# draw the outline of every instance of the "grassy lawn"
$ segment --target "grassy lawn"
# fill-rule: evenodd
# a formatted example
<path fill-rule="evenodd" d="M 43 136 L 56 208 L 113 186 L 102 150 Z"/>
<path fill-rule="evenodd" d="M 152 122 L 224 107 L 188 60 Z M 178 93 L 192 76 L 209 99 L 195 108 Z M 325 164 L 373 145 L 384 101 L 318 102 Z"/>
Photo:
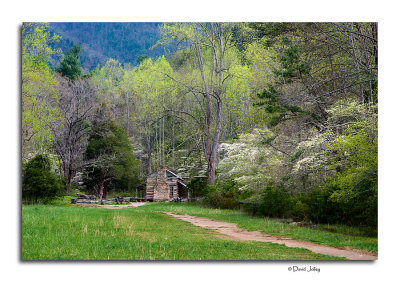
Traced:
<path fill-rule="evenodd" d="M 173 218 L 157 211 L 169 211 L 177 213 L 186 213 L 234 222 L 240 222 L 240 226 L 247 229 L 260 230 L 270 233 L 274 233 L 289 235 L 302 232 L 298 231 L 293 233 L 291 226 L 286 225 L 280 229 L 275 223 L 266 220 L 247 217 L 237 212 L 205 209 L 185 204 L 162 204 L 154 203 L 142 207 L 129 209 L 117 210 L 63 206 L 23 206 L 22 213 L 22 260 L 29 260 L 330 260 L 339 258 L 313 253 L 305 249 L 291 248 L 276 244 L 260 242 L 247 242 L 218 238 L 214 236 L 216 233 Z"/>
<path fill-rule="evenodd" d="M 277 220 L 266 218 L 256 217 L 252 217 L 244 213 L 238 211 L 203 208 L 189 203 L 152 203 L 138 208 L 144 211 L 165 211 L 180 214 L 186 214 L 196 216 L 206 217 L 227 222 L 238 223 L 238 227 L 251 231 L 259 231 L 267 234 L 285 236 L 295 239 L 309 241 L 329 246 L 344 247 L 349 247 L 377 252 L 377 248 L 378 242 L 377 238 L 355 236 L 343 234 L 344 230 L 339 230 L 343 233 L 336 233 L 320 230 L 296 226 L 280 222 Z M 351 228 L 348 228 L 353 233 L 357 232 Z"/>

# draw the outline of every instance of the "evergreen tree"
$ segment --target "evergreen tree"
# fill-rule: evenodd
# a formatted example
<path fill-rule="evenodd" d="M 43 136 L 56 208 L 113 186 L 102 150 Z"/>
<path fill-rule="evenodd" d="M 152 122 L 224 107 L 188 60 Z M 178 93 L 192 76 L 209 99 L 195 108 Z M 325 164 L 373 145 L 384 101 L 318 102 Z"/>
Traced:
<path fill-rule="evenodd" d="M 55 198 L 60 190 L 60 186 L 55 175 L 51 171 L 51 167 L 49 159 L 44 155 L 38 155 L 25 164 L 23 170 L 22 195 L 24 200 L 28 202 L 36 203 L 40 201 L 46 203 Z"/>
<path fill-rule="evenodd" d="M 107 190 L 113 189 L 123 191 L 129 191 L 137 185 L 139 181 L 139 165 L 133 154 L 133 150 L 127 135 L 122 128 L 109 121 L 101 121 L 94 124 L 91 134 L 89 138 L 89 143 L 85 153 L 85 157 L 88 162 L 86 169 L 87 178 L 85 179 L 85 183 L 89 189 L 97 190 L 100 200 L 106 198 Z"/>
<path fill-rule="evenodd" d="M 82 74 L 81 64 L 79 59 L 81 51 L 81 46 L 76 44 L 68 51 L 65 57 L 61 63 L 59 68 L 56 70 L 62 74 L 62 76 L 66 76 L 72 80 L 73 80 L 81 76 Z"/>

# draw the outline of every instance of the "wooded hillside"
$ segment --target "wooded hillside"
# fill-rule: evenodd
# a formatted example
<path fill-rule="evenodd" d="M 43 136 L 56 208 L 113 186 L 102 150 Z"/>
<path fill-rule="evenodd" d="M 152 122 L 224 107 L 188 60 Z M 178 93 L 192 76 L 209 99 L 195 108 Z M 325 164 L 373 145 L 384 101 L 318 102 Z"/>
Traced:
<path fill-rule="evenodd" d="M 157 42 L 160 36 L 159 29 L 160 23 L 113 23 L 91 22 L 84 23 L 76 22 L 64 23 L 60 22 L 50 23 L 49 29 L 62 36 L 60 41 L 51 45 L 54 48 L 59 48 L 66 52 L 75 44 L 82 45 L 81 61 L 82 67 L 89 72 L 93 70 L 98 66 L 102 67 L 110 57 L 124 64 L 136 65 L 141 55 L 145 55 L 149 57 L 156 58 L 166 52 L 161 48 L 155 49 L 151 49 Z"/>

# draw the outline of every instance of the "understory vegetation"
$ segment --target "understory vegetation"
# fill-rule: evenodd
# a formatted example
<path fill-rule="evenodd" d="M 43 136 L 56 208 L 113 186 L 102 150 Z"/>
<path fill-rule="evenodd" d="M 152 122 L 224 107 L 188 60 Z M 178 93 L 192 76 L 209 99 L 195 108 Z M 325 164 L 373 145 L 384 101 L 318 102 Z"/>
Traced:
<path fill-rule="evenodd" d="M 120 62 L 112 56 L 90 73 L 83 72 L 80 60 L 81 46 L 75 45 L 65 54 L 54 47 L 62 39 L 44 23 L 23 23 L 22 28 L 22 187 L 24 203 L 49 203 L 61 201 L 59 196 L 72 196 L 77 193 L 93 194 L 102 199 L 108 195 L 145 196 L 146 177 L 164 166 L 175 172 L 188 184 L 190 200 L 209 208 L 227 209 L 224 219 L 236 218 L 239 209 L 253 215 L 272 218 L 310 227 L 317 225 L 329 230 L 331 225 L 352 226 L 349 230 L 361 230 L 357 235 L 377 236 L 378 200 L 378 23 L 277 23 L 168 23 L 153 25 L 159 29 L 159 41 L 151 48 L 169 50 L 156 59 L 138 54 L 123 56 L 126 60 L 141 57 L 136 63 Z M 24 239 L 45 234 L 30 234 L 28 230 L 41 221 L 25 215 L 25 211 L 42 213 L 46 207 L 24 207 Z M 151 242 L 136 238 L 131 243 L 136 246 L 141 242 L 150 245 L 131 258 L 151 259 L 157 240 Z M 186 249 L 175 256 L 185 259 L 197 252 Z M 213 244 L 231 244 L 233 249 L 245 245 L 213 239 Z M 157 258 L 174 259 L 170 254 L 159 248 Z M 83 242 L 71 240 L 75 247 L 69 258 L 73 258 Z M 85 221 L 78 220 L 78 227 L 61 217 L 72 228 L 83 228 Z M 141 26 L 118 23 L 114 30 Z M 50 257 L 68 259 L 54 248 Z M 148 207 L 136 211 L 117 211 L 121 216 L 126 213 L 139 214 Z M 95 258 L 107 258 L 102 249 L 98 247 Z M 116 246 L 111 259 L 123 259 Z M 83 259 L 89 258 L 89 252 L 78 256 Z M 251 249 L 259 243 L 248 243 L 247 248 Z M 210 260 L 199 251 L 198 258 Z M 85 28 L 85 23 L 70 26 Z M 105 211 L 90 211 L 94 216 Z M 96 30 L 96 26 L 90 25 L 87 30 Z M 149 209 L 156 209 L 157 205 L 149 205 Z M 235 252 L 226 256 L 234 259 Z M 118 236 L 129 232 L 123 229 Z M 88 239 L 86 232 L 81 239 Z M 294 224 L 288 231 L 296 229 Z"/>

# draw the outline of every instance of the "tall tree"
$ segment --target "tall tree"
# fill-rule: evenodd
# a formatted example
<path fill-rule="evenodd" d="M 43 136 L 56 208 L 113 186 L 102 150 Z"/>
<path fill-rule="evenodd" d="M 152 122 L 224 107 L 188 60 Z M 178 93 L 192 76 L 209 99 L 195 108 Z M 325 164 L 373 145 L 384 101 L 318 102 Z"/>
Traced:
<path fill-rule="evenodd" d="M 228 24 L 218 23 L 179 23 L 175 24 L 164 24 L 162 30 L 164 43 L 176 42 L 183 43 L 190 47 L 196 60 L 196 66 L 201 84 L 189 85 L 177 80 L 177 83 L 181 83 L 191 93 L 196 97 L 197 103 L 201 110 L 202 114 L 201 120 L 196 120 L 202 131 L 203 148 L 207 165 L 208 184 L 215 184 L 215 173 L 217 161 L 217 155 L 221 131 L 223 97 L 226 91 L 225 86 L 226 79 L 228 78 L 227 71 L 230 65 L 225 65 L 225 56 L 229 43 L 231 32 Z"/>
<path fill-rule="evenodd" d="M 122 79 L 124 71 L 120 62 L 114 59 L 109 59 L 106 63 L 104 67 L 96 71 L 92 77 L 92 81 L 93 80 L 98 89 L 98 96 L 101 101 L 105 105 L 110 108 L 113 120 L 121 119 L 121 114 L 119 106 L 124 104 L 124 99 L 119 94 L 119 85 Z"/>
<path fill-rule="evenodd" d="M 126 128 L 129 129 L 129 134 L 137 145 L 136 149 L 140 150 L 139 156 L 148 162 L 143 169 L 147 166 L 147 172 L 151 173 L 153 168 L 165 162 L 167 153 L 171 146 L 165 142 L 169 137 L 173 138 L 171 132 L 164 129 L 170 126 L 172 121 L 168 118 L 173 115 L 176 115 L 175 111 L 180 105 L 175 83 L 165 75 L 173 76 L 173 71 L 167 60 L 163 56 L 157 60 L 147 59 L 143 61 L 137 68 L 124 70 L 123 78 L 119 85 L 119 91 L 125 98 L 125 104 L 129 111 L 126 115 Z M 128 115 L 131 111 L 133 113 Z"/>
<path fill-rule="evenodd" d="M 44 23 L 23 23 L 22 28 L 22 93 L 22 156 L 23 160 L 27 160 L 37 153 L 51 153 L 52 144 L 54 137 L 47 124 L 59 120 L 59 113 L 56 105 L 58 101 L 57 84 L 56 78 L 49 66 L 49 61 L 53 56 L 57 57 L 62 55 L 61 50 L 56 50 L 50 47 L 51 44 L 58 41 L 60 37 L 56 35 L 51 35 L 48 29 L 48 24 Z"/>
<path fill-rule="evenodd" d="M 123 190 L 128 191 L 135 187 L 139 181 L 139 165 L 133 154 L 133 149 L 127 136 L 123 129 L 112 122 L 100 119 L 100 121 L 96 121 L 92 128 L 87 148 L 85 152 L 85 157 L 87 162 L 85 170 L 88 177 L 85 181 L 87 186 L 97 191 L 100 200 L 106 198 L 107 192 L 110 188 L 114 187 Z"/>
<path fill-rule="evenodd" d="M 67 52 L 65 57 L 61 62 L 59 68 L 56 70 L 59 72 L 64 76 L 68 77 L 69 79 L 74 80 L 82 75 L 82 71 L 81 64 L 79 59 L 81 51 L 81 46 L 76 44 L 75 45 L 71 47 L 69 51 Z"/>
<path fill-rule="evenodd" d="M 61 172 L 62 170 L 66 181 L 66 192 L 69 193 L 71 180 L 73 179 L 77 171 L 82 168 L 82 155 L 87 145 L 88 131 L 94 118 L 95 109 L 97 108 L 96 99 L 96 93 L 94 88 L 89 80 L 79 78 L 72 81 L 59 77 L 58 82 L 59 99 L 58 108 L 61 116 L 61 120 L 47 124 L 54 135 L 54 147 L 62 165 Z"/>

